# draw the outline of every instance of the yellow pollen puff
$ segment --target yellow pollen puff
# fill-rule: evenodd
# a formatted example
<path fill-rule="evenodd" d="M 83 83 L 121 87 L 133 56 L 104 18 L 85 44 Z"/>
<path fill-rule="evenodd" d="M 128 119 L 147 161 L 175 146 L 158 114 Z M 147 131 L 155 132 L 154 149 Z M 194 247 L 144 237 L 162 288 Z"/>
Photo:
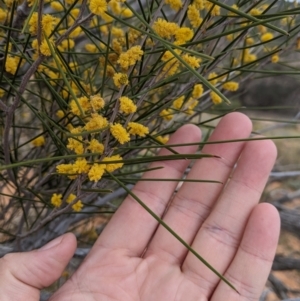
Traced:
<path fill-rule="evenodd" d="M 170 121 L 173 117 L 173 115 L 170 110 L 166 109 L 165 109 L 161 111 L 159 115 L 164 119 L 167 121 Z"/>
<path fill-rule="evenodd" d="M 54 80 L 59 78 L 59 74 L 52 71 L 53 70 L 46 69 L 45 71 L 45 75 L 46 73 L 50 78 Z M 53 83 L 51 82 L 50 82 L 51 84 Z"/>
<path fill-rule="evenodd" d="M 88 173 L 88 172 L 90 168 L 90 167 L 86 159 L 84 158 L 77 158 L 74 164 L 73 165 L 73 171 L 76 173 L 80 173 L 78 174 L 84 173 Z"/>
<path fill-rule="evenodd" d="M 76 199 L 76 195 L 75 195 L 71 193 L 66 200 L 66 204 L 67 202 L 68 204 L 72 202 Z"/>
<path fill-rule="evenodd" d="M 163 144 L 166 144 L 168 142 L 169 138 L 168 134 L 167 136 L 162 137 L 164 136 L 159 136 L 155 137 L 156 140 Z"/>
<path fill-rule="evenodd" d="M 7 13 L 4 9 L 0 8 L 0 22 L 3 23 L 4 23 L 7 17 Z"/>
<path fill-rule="evenodd" d="M 82 210 L 83 206 L 82 202 L 83 201 L 79 200 L 77 202 L 72 205 L 72 209 L 76 212 L 80 212 Z M 71 203 L 76 199 L 76 195 L 75 195 L 71 193 L 66 200 L 66 203 L 70 204 Z"/>
<path fill-rule="evenodd" d="M 84 46 L 87 51 L 93 53 L 95 53 L 99 51 L 96 45 L 94 44 L 89 43 Z"/>
<path fill-rule="evenodd" d="M 277 63 L 279 60 L 279 55 L 275 54 L 273 55 L 272 55 L 271 59 L 272 63 Z"/>
<path fill-rule="evenodd" d="M 5 68 L 6 72 L 7 72 L 14 75 L 17 70 L 18 64 L 17 58 L 16 57 L 8 56 L 7 57 L 5 63 Z"/>
<path fill-rule="evenodd" d="M 127 75 L 123 73 L 115 73 L 113 77 L 113 79 L 115 86 L 119 88 L 123 85 L 128 85 L 129 82 L 128 79 Z"/>
<path fill-rule="evenodd" d="M 61 206 L 62 202 L 62 194 L 58 194 L 54 193 L 51 198 L 51 204 L 55 207 L 57 208 Z"/>
<path fill-rule="evenodd" d="M 57 23 L 59 20 L 51 15 L 49 14 L 44 14 L 42 18 L 42 27 L 43 33 L 47 36 L 49 36 L 51 33 L 54 27 Z"/>
<path fill-rule="evenodd" d="M 220 14 L 220 7 L 216 5 L 214 5 L 214 4 L 207 1 L 206 0 L 205 7 L 207 11 L 210 11 L 211 16 L 219 16 Z"/>
<path fill-rule="evenodd" d="M 198 100 L 191 97 L 188 101 L 187 104 L 187 108 L 184 113 L 188 115 L 191 115 L 195 113 L 193 110 L 198 104 Z"/>
<path fill-rule="evenodd" d="M 167 62 L 165 66 L 163 68 L 163 75 L 168 75 L 170 76 L 175 74 L 179 68 L 180 64 L 178 60 L 176 59 L 172 59 L 171 61 Z"/>
<path fill-rule="evenodd" d="M 96 182 L 100 180 L 103 175 L 105 171 L 106 165 L 104 164 L 100 164 L 94 163 L 90 169 L 88 173 L 89 180 L 92 181 Z"/>
<path fill-rule="evenodd" d="M 135 43 L 136 40 L 141 36 L 141 32 L 138 31 L 132 28 L 129 28 L 128 33 L 128 39 L 131 44 Z"/>
<path fill-rule="evenodd" d="M 182 43 L 183 43 L 192 39 L 194 34 L 193 30 L 187 27 L 181 27 L 176 31 L 175 36 L 176 40 L 181 42 Z"/>
<path fill-rule="evenodd" d="M 200 16 L 200 12 L 199 11 L 196 7 L 195 5 L 189 5 L 188 7 L 187 16 L 193 28 L 195 28 L 199 27 L 203 20 Z"/>
<path fill-rule="evenodd" d="M 70 175 L 74 174 L 73 167 L 73 165 L 71 164 L 59 164 L 61 165 L 57 165 L 56 168 L 57 173 L 62 174 L 68 174 L 66 175 L 70 174 Z M 75 178 L 72 176 L 68 177 L 71 178 Z"/>
<path fill-rule="evenodd" d="M 192 93 L 192 97 L 196 99 L 201 97 L 203 93 L 204 90 L 202 84 L 197 84 L 195 85 L 194 85 Z"/>
<path fill-rule="evenodd" d="M 70 130 L 71 133 L 74 134 L 80 134 L 83 130 L 84 129 L 80 126 L 76 126 L 78 127 L 72 127 Z M 77 136 L 77 138 L 80 137 L 82 136 Z"/>
<path fill-rule="evenodd" d="M 122 162 L 108 163 L 111 161 L 121 161 L 122 159 L 123 158 L 119 155 L 115 155 L 110 157 L 106 157 L 102 160 L 107 163 L 105 166 L 105 170 L 109 171 L 107 172 L 112 172 L 116 170 L 116 169 L 123 168 L 121 167 L 125 164 Z"/>
<path fill-rule="evenodd" d="M 110 0 L 112 1 L 109 1 L 109 5 L 113 13 L 117 15 L 121 13 L 121 7 L 119 1 L 114 0 Z"/>
<path fill-rule="evenodd" d="M 145 137 L 149 132 L 149 128 L 141 124 L 134 122 L 129 122 L 127 129 L 131 135 L 136 135 L 141 137 Z"/>
<path fill-rule="evenodd" d="M 96 139 L 92 139 L 89 143 L 89 146 L 86 148 L 88 149 L 93 153 L 98 153 L 102 154 L 104 151 L 104 145 L 101 143 Z"/>
<path fill-rule="evenodd" d="M 274 38 L 272 37 L 274 37 L 272 33 L 268 32 L 264 33 L 261 37 L 261 41 L 264 42 L 268 41 L 272 39 Z"/>
<path fill-rule="evenodd" d="M 40 147 L 44 145 L 45 145 L 45 140 L 44 136 L 40 136 L 31 141 L 32 145 L 36 147 Z"/>
<path fill-rule="evenodd" d="M 178 110 L 180 110 L 182 107 L 185 97 L 186 96 L 182 96 L 174 100 L 172 105 L 174 106 L 172 107 Z"/>
<path fill-rule="evenodd" d="M 212 85 L 214 85 L 218 82 L 218 78 L 217 77 L 216 79 L 217 75 L 215 72 L 211 72 L 208 76 L 208 79 Z"/>
<path fill-rule="evenodd" d="M 197 9 L 202 10 L 205 8 L 205 3 L 206 5 L 207 0 L 194 0 L 193 3 Z"/>
<path fill-rule="evenodd" d="M 254 8 L 250 10 L 249 14 L 253 16 L 257 15 L 261 15 L 261 13 L 262 13 L 260 9 L 256 8 Z"/>
<path fill-rule="evenodd" d="M 56 11 L 63 11 L 64 9 L 63 5 L 58 1 L 52 1 L 50 4 L 51 8 Z"/>
<path fill-rule="evenodd" d="M 254 39 L 250 37 L 246 38 L 246 45 L 249 45 L 247 46 L 252 45 L 254 44 Z"/>
<path fill-rule="evenodd" d="M 89 7 L 91 12 L 95 14 L 100 16 L 104 14 L 107 9 L 107 4 L 106 0 L 90 0 Z"/>
<path fill-rule="evenodd" d="M 43 40 L 40 46 L 40 52 L 45 56 L 51 56 L 51 51 L 49 46 L 46 40 Z M 48 41 L 49 43 L 53 43 L 52 41 Z"/>
<path fill-rule="evenodd" d="M 228 82 L 227 82 L 222 85 L 223 89 L 230 91 L 237 91 L 239 87 L 239 83 L 238 82 L 230 81 Z"/>
<path fill-rule="evenodd" d="M 113 17 L 110 16 L 106 13 L 102 13 L 98 15 L 107 23 L 110 23 L 114 21 Z"/>
<path fill-rule="evenodd" d="M 237 16 L 237 14 L 233 12 L 229 11 L 228 14 L 228 16 Z M 234 3 L 231 7 L 234 9 L 238 10 L 240 8 L 235 4 Z"/>
<path fill-rule="evenodd" d="M 116 27 L 112 27 L 111 32 L 112 35 L 118 38 L 124 37 L 124 30 L 120 28 Z"/>
<path fill-rule="evenodd" d="M 77 62 L 71 62 L 70 61 L 69 66 L 72 70 L 77 70 L 75 69 L 79 67 L 78 66 Z"/>
<path fill-rule="evenodd" d="M 108 126 L 108 122 L 106 118 L 96 113 L 92 113 L 91 116 L 90 120 L 86 123 L 85 128 L 85 130 L 90 131 L 99 131 L 107 127 Z"/>
<path fill-rule="evenodd" d="M 262 25 L 258 25 L 258 29 L 261 34 L 266 33 L 267 32 L 267 28 L 266 27 Z"/>
<path fill-rule="evenodd" d="M 72 39 L 65 39 L 67 40 L 63 40 L 57 47 L 60 51 L 68 50 L 74 48 L 75 44 L 74 40 Z"/>
<path fill-rule="evenodd" d="M 167 61 L 172 59 L 173 58 L 174 58 L 173 52 L 172 54 L 170 51 L 165 51 L 165 52 L 162 57 L 161 60 L 163 61 Z M 179 55 L 181 52 L 181 51 L 177 49 L 177 50 L 174 51 Z"/>
<path fill-rule="evenodd" d="M 91 107 L 95 110 L 99 110 L 103 108 L 104 108 L 105 102 L 103 98 L 98 94 L 99 95 L 91 95 L 90 97 L 90 101 Z"/>
<path fill-rule="evenodd" d="M 37 34 L 38 20 L 38 13 L 36 12 L 34 12 L 31 17 L 28 23 L 29 25 L 29 31 L 32 35 L 36 35 Z"/>
<path fill-rule="evenodd" d="M 118 109 L 126 114 L 136 113 L 137 107 L 131 99 L 125 96 L 123 96 L 119 98 L 120 104 L 120 108 Z"/>
<path fill-rule="evenodd" d="M 228 34 L 226 37 L 227 40 L 229 41 L 233 41 L 234 37 L 234 34 Z"/>
<path fill-rule="evenodd" d="M 122 10 L 121 15 L 126 18 L 132 17 L 133 15 L 132 11 L 128 8 L 126 8 Z"/>
<path fill-rule="evenodd" d="M 170 22 L 167 21 L 161 18 L 159 18 L 154 22 L 153 27 L 153 29 L 160 37 L 169 39 L 170 38 L 175 34 L 179 27 L 176 23 Z"/>
<path fill-rule="evenodd" d="M 76 212 L 80 212 L 82 209 L 84 205 L 83 204 L 81 200 L 79 200 L 74 204 L 72 205 L 72 209 Z"/>
<path fill-rule="evenodd" d="M 75 38 L 79 36 L 82 32 L 82 30 L 80 26 L 76 28 L 69 34 L 69 38 Z"/>
<path fill-rule="evenodd" d="M 77 101 L 79 105 L 79 107 L 74 99 L 70 103 L 70 109 L 73 114 L 78 116 L 81 115 L 80 107 L 82 111 L 85 112 L 91 109 L 91 105 L 87 97 L 84 96 L 79 98 L 78 97 Z"/>
<path fill-rule="evenodd" d="M 249 63 L 254 61 L 258 58 L 257 57 L 255 54 L 251 54 L 248 49 L 245 49 L 244 52 L 244 61 L 245 63 Z"/>
<path fill-rule="evenodd" d="M 184 54 L 182 57 L 183 60 L 191 67 L 195 69 L 200 67 L 200 64 L 202 60 L 200 59 L 202 58 L 196 58 L 198 57 L 187 55 L 189 54 Z"/>
<path fill-rule="evenodd" d="M 68 144 L 66 145 L 68 149 L 72 150 L 77 154 L 83 154 L 84 152 L 84 148 L 82 143 L 81 140 L 82 139 L 81 136 L 78 136 L 77 139 L 72 138 L 68 138 Z"/>
<path fill-rule="evenodd" d="M 123 144 L 129 141 L 130 141 L 130 136 L 129 134 L 123 126 L 119 123 L 116 123 L 110 126 L 110 131 L 113 137 L 121 144 Z"/>
<path fill-rule="evenodd" d="M 120 56 L 117 62 L 121 65 L 122 68 L 127 69 L 129 68 L 127 67 L 134 65 L 137 61 L 141 60 L 141 58 L 144 52 L 142 51 L 140 46 L 133 46 L 125 52 L 120 54 Z"/>
<path fill-rule="evenodd" d="M 218 94 L 213 91 L 210 92 L 210 96 L 212 100 L 212 101 L 214 104 L 218 104 L 222 103 L 222 99 Z"/>
<path fill-rule="evenodd" d="M 173 10 L 177 11 L 182 8 L 182 1 L 180 0 L 165 0 L 165 3 L 170 6 Z"/>
<path fill-rule="evenodd" d="M 199 103 L 197 99 L 191 98 L 189 99 L 187 105 L 188 103 L 188 108 L 189 110 L 193 110 L 198 104 Z"/>
<path fill-rule="evenodd" d="M 117 38 L 114 38 L 112 41 L 111 45 L 114 51 L 118 54 L 122 53 L 122 46 L 120 42 Z"/>
<path fill-rule="evenodd" d="M 78 8 L 73 8 L 70 12 L 71 15 L 75 18 L 77 18 L 80 12 L 80 9 Z"/>

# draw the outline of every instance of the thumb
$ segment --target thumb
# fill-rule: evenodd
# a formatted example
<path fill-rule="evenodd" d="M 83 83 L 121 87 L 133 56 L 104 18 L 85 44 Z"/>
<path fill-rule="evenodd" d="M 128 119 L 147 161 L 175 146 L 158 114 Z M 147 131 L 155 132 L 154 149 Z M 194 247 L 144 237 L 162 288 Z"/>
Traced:
<path fill-rule="evenodd" d="M 41 289 L 50 285 L 59 278 L 63 271 L 75 252 L 76 246 L 76 239 L 74 235 L 70 233 L 68 233 L 57 238 L 51 241 L 40 249 L 28 252 L 20 253 L 13 253 L 5 255 L 4 257 L 0 259 L 0 285 L 1 301 L 11 300 L 18 301 L 28 301 L 26 300 L 38 301 L 39 299 Z"/>

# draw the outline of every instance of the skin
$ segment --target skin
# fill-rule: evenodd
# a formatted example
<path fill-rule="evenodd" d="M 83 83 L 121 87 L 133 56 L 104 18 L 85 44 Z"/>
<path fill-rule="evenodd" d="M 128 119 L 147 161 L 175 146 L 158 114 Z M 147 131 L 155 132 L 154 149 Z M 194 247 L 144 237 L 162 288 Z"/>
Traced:
<path fill-rule="evenodd" d="M 279 216 L 275 208 L 270 204 L 258 202 L 276 158 L 276 148 L 271 140 L 214 144 L 209 144 L 204 147 L 203 152 L 220 156 L 222 158 L 207 158 L 196 161 L 188 175 L 189 179 L 210 179 L 220 181 L 225 184 L 199 183 L 185 182 L 173 199 L 172 195 L 178 183 L 174 182 L 139 182 L 132 191 L 187 242 L 206 260 L 232 283 L 239 293 L 235 291 L 222 281 L 161 226 L 131 197 L 126 198 L 109 223 L 78 270 L 49 300 L 54 301 L 156 301 L 160 300 L 181 301 L 229 300 L 258 300 L 270 271 L 278 240 L 280 225 Z M 24 253 L 9 254 L 0 260 L 0 300 L 35 301 L 39 300 L 40 290 L 57 280 L 77 248 L 75 237 L 69 233 L 58 238 L 41 249 Z M 232 113 L 223 117 L 209 141 L 249 138 L 252 126 L 250 121 L 244 114 Z M 143 178 L 180 178 L 189 164 L 187 160 L 152 163 L 151 167 L 163 166 L 163 169 L 147 172 Z M 169 144 L 199 142 L 201 137 L 199 129 L 192 125 L 184 125 L 170 139 Z M 179 153 L 194 153 L 196 149 L 195 145 L 175 148 Z M 167 149 L 161 149 L 160 155 L 168 154 Z"/>

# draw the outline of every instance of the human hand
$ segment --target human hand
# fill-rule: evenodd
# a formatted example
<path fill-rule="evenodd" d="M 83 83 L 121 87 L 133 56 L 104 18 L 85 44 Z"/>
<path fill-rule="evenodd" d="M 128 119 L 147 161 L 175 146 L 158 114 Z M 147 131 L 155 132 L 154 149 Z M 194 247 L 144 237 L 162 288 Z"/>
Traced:
<path fill-rule="evenodd" d="M 207 179 L 219 181 L 225 184 L 199 183 L 185 182 L 169 204 L 177 184 L 176 182 L 139 182 L 132 191 L 159 216 L 163 216 L 165 222 L 219 272 L 225 276 L 237 290 L 239 294 L 222 281 L 192 254 L 176 239 L 153 219 L 132 197 L 127 197 L 112 218 L 82 264 L 74 274 L 49 300 L 54 301 L 137 301 L 166 300 L 170 301 L 219 300 L 258 300 L 268 276 L 274 256 L 279 234 L 279 217 L 275 208 L 269 204 L 258 204 L 262 192 L 276 157 L 276 148 L 270 140 L 259 141 L 207 144 L 202 151 L 222 158 L 206 158 L 196 161 L 187 177 L 191 179 Z M 10 254 L 0 260 L 0 300 L 33 301 L 39 300 L 39 290 L 56 280 L 75 251 L 76 245 L 75 239 L 70 233 L 57 239 L 55 247 L 19 254 Z M 230 113 L 222 119 L 212 135 L 210 141 L 230 140 L 248 138 L 251 132 L 251 122 L 247 117 L 239 113 Z M 151 167 L 163 166 L 165 168 L 147 172 L 143 178 L 181 178 L 190 161 L 184 160 L 152 163 Z M 186 125 L 179 129 L 170 139 L 169 144 L 200 142 L 200 131 L 194 125 Z M 174 149 L 181 153 L 195 153 L 197 146 L 185 146 Z M 165 155 L 169 153 L 166 149 L 162 149 L 159 155 Z"/>

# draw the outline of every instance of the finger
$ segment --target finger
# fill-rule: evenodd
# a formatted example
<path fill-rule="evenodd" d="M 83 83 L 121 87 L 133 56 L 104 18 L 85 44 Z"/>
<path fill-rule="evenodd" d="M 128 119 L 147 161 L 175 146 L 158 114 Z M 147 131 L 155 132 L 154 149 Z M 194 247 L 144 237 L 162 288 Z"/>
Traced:
<path fill-rule="evenodd" d="M 130 256 L 140 256 L 144 250 L 157 227 L 157 221 L 129 195 L 116 212 L 95 244 L 89 255 L 90 258 L 94 253 L 97 257 L 97 248 L 100 246 L 110 249 L 121 248 Z M 176 182 L 169 182 L 157 181 L 153 182 L 141 181 L 134 188 L 132 192 L 148 206 L 153 211 L 161 217 L 178 183 Z M 150 168 L 163 167 L 163 169 L 150 171 L 144 174 L 143 179 L 149 178 L 168 179 L 166 178 L 181 179 L 182 175 L 189 163 L 189 160 L 178 160 L 174 161 L 155 162 L 150 165 Z M 186 143 L 199 142 L 201 133 L 197 126 L 187 125 L 182 127 L 173 134 L 169 141 L 169 144 L 181 144 Z M 181 147 L 172 148 L 179 153 L 194 153 L 198 146 L 181 146 Z M 159 153 L 159 155 L 167 155 L 171 152 L 164 148 Z"/>
<path fill-rule="evenodd" d="M 262 292 L 270 271 L 275 254 L 280 230 L 280 219 L 277 211 L 271 204 L 259 204 L 253 211 L 250 217 L 240 246 L 236 255 L 225 274 L 225 276 L 234 286 L 239 291 L 240 295 L 222 281 L 218 285 L 211 300 L 213 301 L 222 300 L 226 295 L 226 299 L 234 301 L 237 300 L 241 301 L 258 300 Z"/>
<path fill-rule="evenodd" d="M 208 215 L 221 192 L 224 185 L 220 184 L 204 183 L 193 183 L 185 182 L 174 198 L 163 220 L 187 242 L 191 244 L 201 225 Z M 213 154 L 221 157 L 220 159 L 216 158 L 204 158 L 196 162 L 188 175 L 188 179 L 195 179 L 216 180 L 226 184 L 229 175 L 245 143 L 243 142 L 237 142 L 233 143 L 208 144 L 203 148 L 203 152 Z M 245 115 L 238 113 L 232 113 L 222 118 L 209 140 L 210 141 L 231 140 L 249 137 L 252 127 L 251 121 Z M 178 262 L 181 264 L 187 253 L 186 248 L 182 245 L 162 227 L 159 227 L 148 249 L 146 256 L 154 253 L 168 260 Z"/>
<path fill-rule="evenodd" d="M 213 210 L 200 229 L 192 245 L 195 250 L 219 272 L 222 273 L 226 270 L 233 258 L 239 245 L 248 219 L 251 212 L 258 202 L 276 158 L 276 148 L 272 141 L 268 140 L 252 141 L 246 144 L 231 178 L 224 189 L 223 192 Z M 197 278 L 201 279 L 203 286 L 204 293 L 208 296 L 211 294 L 219 280 L 215 274 L 196 259 L 193 255 L 189 253 L 186 258 L 182 268 L 188 277 Z"/>
<path fill-rule="evenodd" d="M 50 285 L 58 279 L 75 252 L 76 246 L 76 239 L 73 234 L 69 233 L 55 239 L 38 250 L 21 253 L 13 253 L 5 255 L 4 257 L 0 259 L 0 282 L 1 300 L 12 300 L 17 301 L 34 300 L 38 301 L 40 296 L 40 290 Z"/>

